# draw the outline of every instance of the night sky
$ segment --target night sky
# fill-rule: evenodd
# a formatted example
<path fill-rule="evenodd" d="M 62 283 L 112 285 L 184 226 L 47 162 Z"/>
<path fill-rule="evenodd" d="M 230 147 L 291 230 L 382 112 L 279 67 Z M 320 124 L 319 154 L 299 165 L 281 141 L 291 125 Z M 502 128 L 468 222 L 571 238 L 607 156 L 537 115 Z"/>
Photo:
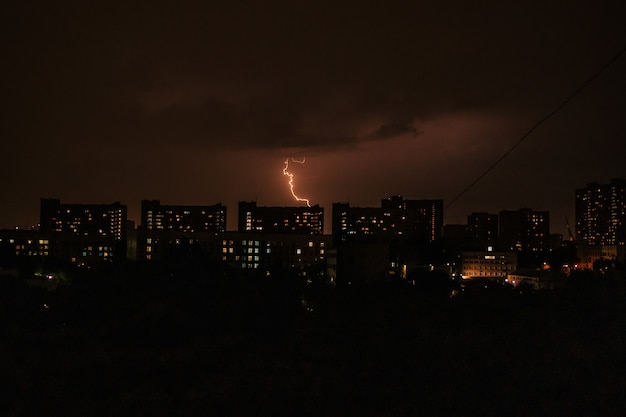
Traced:
<path fill-rule="evenodd" d="M 436 198 L 447 203 L 537 123 L 626 46 L 623 2 L 530 0 L 522 2 L 482 1 L 341 2 L 210 2 L 107 1 L 11 1 L 2 3 L 2 111 L 0 228 L 37 224 L 40 198 L 59 198 L 66 203 L 123 203 L 129 206 L 129 218 L 138 221 L 141 199 L 159 199 L 164 204 L 227 204 L 230 230 L 235 227 L 238 200 L 256 200 L 259 205 L 294 205 L 282 168 L 285 157 L 306 158 L 306 164 L 292 164 L 296 193 L 326 207 L 329 232 L 331 203 L 340 201 L 362 206 L 379 206 L 381 198 L 395 193 L 411 199 Z M 551 231 L 565 233 L 565 216 L 574 217 L 574 189 L 593 181 L 607 182 L 614 177 L 626 177 L 626 54 L 622 56 L 563 109 L 533 133 L 511 155 L 446 211 L 446 223 L 464 223 L 469 212 L 524 208 L 551 211 Z"/>

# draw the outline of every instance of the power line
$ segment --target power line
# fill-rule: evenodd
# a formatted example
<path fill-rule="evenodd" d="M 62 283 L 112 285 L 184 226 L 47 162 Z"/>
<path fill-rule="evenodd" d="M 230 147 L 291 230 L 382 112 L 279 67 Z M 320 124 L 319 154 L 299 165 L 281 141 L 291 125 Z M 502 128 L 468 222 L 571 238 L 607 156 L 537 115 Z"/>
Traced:
<path fill-rule="evenodd" d="M 473 187 L 510 154 L 529 136 L 540 126 L 555 115 L 589 85 L 596 79 L 626 52 L 626 44 L 622 49 L 617 52 L 607 63 L 598 70 L 581 85 L 555 108 L 545 116 L 538 121 L 525 133 L 501 156 L 448 203 L 443 207 L 446 209 L 448 208 Z"/>

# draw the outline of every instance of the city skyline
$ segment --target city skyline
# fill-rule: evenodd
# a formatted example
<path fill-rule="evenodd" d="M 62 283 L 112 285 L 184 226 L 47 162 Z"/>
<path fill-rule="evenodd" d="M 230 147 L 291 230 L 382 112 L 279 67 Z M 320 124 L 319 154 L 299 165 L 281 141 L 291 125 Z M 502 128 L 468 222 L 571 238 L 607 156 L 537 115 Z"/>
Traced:
<path fill-rule="evenodd" d="M 134 226 L 151 229 L 152 219 L 146 220 L 146 210 L 152 210 L 153 205 L 156 209 L 153 215 L 165 216 L 165 209 L 174 209 L 182 212 L 183 208 L 194 212 L 193 216 L 200 215 L 199 210 L 205 210 L 209 210 L 208 216 L 212 218 L 212 213 L 222 212 L 215 221 L 222 225 L 218 230 L 227 231 L 233 231 L 242 230 L 242 207 L 252 207 L 257 208 L 257 200 L 245 201 L 239 200 L 236 205 L 238 208 L 237 212 L 230 211 L 231 215 L 227 217 L 226 213 L 228 206 L 218 202 L 206 202 L 202 204 L 182 204 L 178 202 L 167 202 L 162 206 L 160 200 L 152 200 L 142 199 L 134 215 L 128 208 L 136 204 L 120 201 L 119 199 L 115 201 L 87 201 L 73 202 L 63 201 L 63 205 L 74 206 L 92 206 L 122 205 L 128 213 L 128 220 L 133 222 Z M 420 199 L 427 203 L 440 201 L 442 205 L 439 209 L 443 220 L 442 226 L 466 226 L 468 231 L 473 229 L 469 218 L 473 215 L 480 215 L 495 216 L 497 225 L 498 213 L 513 211 L 532 210 L 527 204 L 516 208 L 511 207 L 491 212 L 475 209 L 465 214 L 459 222 L 446 222 L 445 210 L 443 208 L 445 201 L 434 199 Z M 327 221 L 323 223 L 323 234 L 332 234 L 333 220 L 333 210 L 335 206 L 344 206 L 359 210 L 371 210 L 380 211 L 381 209 L 375 204 L 369 206 L 359 205 L 352 205 L 348 202 L 340 201 L 334 202 L 328 210 L 329 215 Z M 283 206 L 272 206 L 258 205 L 258 210 L 270 210 L 292 209 L 308 211 L 316 208 L 323 212 L 325 207 L 317 205 L 307 207 L 302 201 L 292 201 L 292 204 L 287 204 Z M 565 240 L 570 232 L 579 233 L 575 223 L 570 225 L 566 217 L 564 229 L 559 225 L 555 228 L 554 224 L 548 222 L 550 234 L 561 234 Z M 37 219 L 25 226 L 19 225 L 0 227 L 0 230 L 18 228 L 24 230 L 40 228 L 39 211 Z M 406 199 L 401 195 L 390 195 L 378 200 L 384 207 L 391 208 L 388 203 L 395 199 L 399 201 L 421 201 L 413 199 Z M 624 183 L 622 178 L 612 178 L 606 185 L 598 182 L 588 182 L 585 188 L 608 187 L 614 183 Z M 55 204 L 60 204 L 61 199 L 55 198 L 40 198 L 40 204 L 51 201 Z M 581 188 L 574 190 L 577 200 Z M 551 216 L 550 211 L 545 210 L 546 215 Z M 201 226 L 194 231 L 202 231 Z M 168 219 L 169 223 L 177 219 Z M 206 213 L 203 211 L 201 217 Z M 576 220 L 576 216 L 571 218 Z M 210 227 L 214 227 L 212 222 Z"/>
<path fill-rule="evenodd" d="M 2 41 L 8 63 L 2 69 L 5 104 L 2 115 L 3 203 L 0 207 L 0 228 L 29 227 L 35 221 L 40 197 L 97 203 L 122 201 L 128 204 L 129 218 L 138 221 L 141 199 L 158 199 L 169 204 L 199 205 L 220 203 L 234 208 L 241 199 L 269 206 L 293 206 L 293 199 L 284 172 L 286 158 L 306 159 L 306 164 L 291 164 L 298 194 L 329 211 L 333 202 L 346 202 L 354 206 L 374 206 L 382 196 L 401 195 L 410 198 L 451 200 L 504 153 L 529 129 L 623 50 L 626 38 L 620 5 L 614 2 L 529 2 L 512 6 L 490 1 L 474 4 L 448 2 L 410 2 L 376 6 L 348 2 L 328 7 L 322 4 L 223 5 L 205 4 L 174 5 L 166 9 L 140 2 L 123 8 L 109 3 L 82 5 L 36 3 L 8 5 Z M 622 116 L 626 107 L 626 59 L 620 55 L 608 68 L 465 195 L 445 211 L 445 224 L 462 223 L 470 212 L 497 212 L 525 207 L 551 212 L 551 231 L 566 235 L 565 218 L 574 219 L 574 190 L 593 182 L 625 177 L 626 121 Z"/>
<path fill-rule="evenodd" d="M 299 206 L 258 206 L 256 202 L 242 201 L 238 204 L 236 229 L 226 230 L 228 208 L 222 204 L 202 205 L 161 204 L 160 200 L 141 200 L 141 224 L 127 221 L 127 206 L 118 202 L 107 204 L 66 203 L 58 199 L 40 199 L 40 225 L 31 229 L 0 229 L 4 257 L 48 257 L 82 266 L 123 259 L 153 261 L 184 255 L 207 256 L 214 261 L 245 269 L 273 268 L 280 265 L 284 268 L 320 267 L 326 262 L 332 281 L 337 270 L 342 277 L 363 275 L 365 282 L 386 276 L 404 277 L 421 263 L 445 268 L 450 276 L 481 276 L 507 278 L 507 272 L 522 268 L 550 269 L 554 273 L 579 269 L 596 269 L 606 259 L 623 262 L 626 215 L 626 180 L 613 178 L 609 184 L 590 183 L 586 188 L 576 189 L 576 239 L 569 229 L 568 238 L 550 231 L 550 212 L 523 208 L 495 213 L 473 212 L 468 215 L 466 224 L 443 224 L 443 200 L 409 199 L 396 195 L 380 199 L 380 207 L 354 207 L 347 203 L 333 203 L 331 221 L 324 223 L 324 208 L 316 205 Z M 510 258 L 506 269 L 493 271 L 493 252 L 520 254 Z M 472 252 L 462 263 L 465 272 L 453 271 L 463 253 Z M 517 284 L 530 276 L 522 272 L 511 278 Z M 332 250 L 331 260 L 326 261 L 326 249 Z M 330 222 L 331 233 L 326 233 Z"/>

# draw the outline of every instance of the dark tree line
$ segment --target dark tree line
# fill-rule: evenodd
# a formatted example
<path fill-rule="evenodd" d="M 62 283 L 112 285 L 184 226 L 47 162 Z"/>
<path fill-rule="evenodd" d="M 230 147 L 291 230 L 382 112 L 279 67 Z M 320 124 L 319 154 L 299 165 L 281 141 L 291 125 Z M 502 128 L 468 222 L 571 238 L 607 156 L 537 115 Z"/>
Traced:
<path fill-rule="evenodd" d="M 4 277 L 0 283 L 0 355 L 2 416 L 21 416 L 42 414 L 54 416 L 139 415 L 167 416 L 220 415 L 361 415 L 365 416 L 430 415 L 586 415 L 624 415 L 626 324 L 624 277 L 619 271 L 605 276 L 589 272 L 573 274 L 564 289 L 547 293 L 506 289 L 470 292 L 450 298 L 451 283 L 437 272 L 417 271 L 411 276 L 418 284 L 397 280 L 367 285 L 333 287 L 292 271 L 275 271 L 271 274 L 240 274 L 218 265 L 167 262 L 162 264 L 127 264 L 98 269 L 71 271 L 71 280 L 52 291 L 27 285 L 23 279 Z"/>

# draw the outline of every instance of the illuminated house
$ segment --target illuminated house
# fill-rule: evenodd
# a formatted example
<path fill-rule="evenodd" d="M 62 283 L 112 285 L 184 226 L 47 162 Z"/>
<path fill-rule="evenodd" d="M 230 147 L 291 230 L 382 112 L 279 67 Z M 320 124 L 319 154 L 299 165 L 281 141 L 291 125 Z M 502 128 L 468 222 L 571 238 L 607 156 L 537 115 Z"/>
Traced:
<path fill-rule="evenodd" d="M 499 282 L 504 282 L 507 278 L 508 274 L 517 269 L 517 252 L 498 252 L 478 251 L 476 252 L 463 252 L 461 256 L 461 274 L 463 279 L 484 278 Z"/>
<path fill-rule="evenodd" d="M 224 232 L 226 228 L 226 207 L 221 204 L 217 204 L 208 206 L 197 205 L 193 206 L 175 205 L 161 205 L 159 200 L 143 200 L 141 207 L 141 228 L 145 230 L 168 230 L 190 232 Z"/>
<path fill-rule="evenodd" d="M 251 232 L 277 234 L 301 234 L 316 235 L 323 234 L 324 226 L 324 209 L 318 205 L 310 207 L 271 207 L 257 206 L 255 202 L 239 202 L 238 225 L 238 232 Z"/>
<path fill-rule="evenodd" d="M 441 237 L 443 226 L 443 200 L 405 200 L 400 195 L 381 200 L 381 208 L 363 207 L 350 207 L 349 203 L 333 203 L 333 235 L 336 242 L 344 242 L 355 238 L 360 239 L 411 239 L 424 242 L 435 241 Z"/>
<path fill-rule="evenodd" d="M 612 179 L 609 184 L 600 184 L 594 183 L 588 184 L 586 188 L 577 189 L 575 195 L 576 237 L 578 241 L 587 245 L 618 245 L 622 246 L 626 244 L 626 181 L 622 179 Z"/>
<path fill-rule="evenodd" d="M 549 271 L 532 269 L 523 269 L 514 271 L 508 274 L 506 282 L 516 287 L 521 284 L 524 284 L 536 290 L 552 290 L 563 287 L 565 283 L 562 276 L 556 276 Z"/>
<path fill-rule="evenodd" d="M 550 242 L 549 221 L 549 212 L 545 211 L 534 211 L 528 208 L 523 208 L 515 211 L 501 211 L 499 214 L 499 249 L 505 251 L 513 251 L 533 253 L 538 253 L 548 251 Z"/>

